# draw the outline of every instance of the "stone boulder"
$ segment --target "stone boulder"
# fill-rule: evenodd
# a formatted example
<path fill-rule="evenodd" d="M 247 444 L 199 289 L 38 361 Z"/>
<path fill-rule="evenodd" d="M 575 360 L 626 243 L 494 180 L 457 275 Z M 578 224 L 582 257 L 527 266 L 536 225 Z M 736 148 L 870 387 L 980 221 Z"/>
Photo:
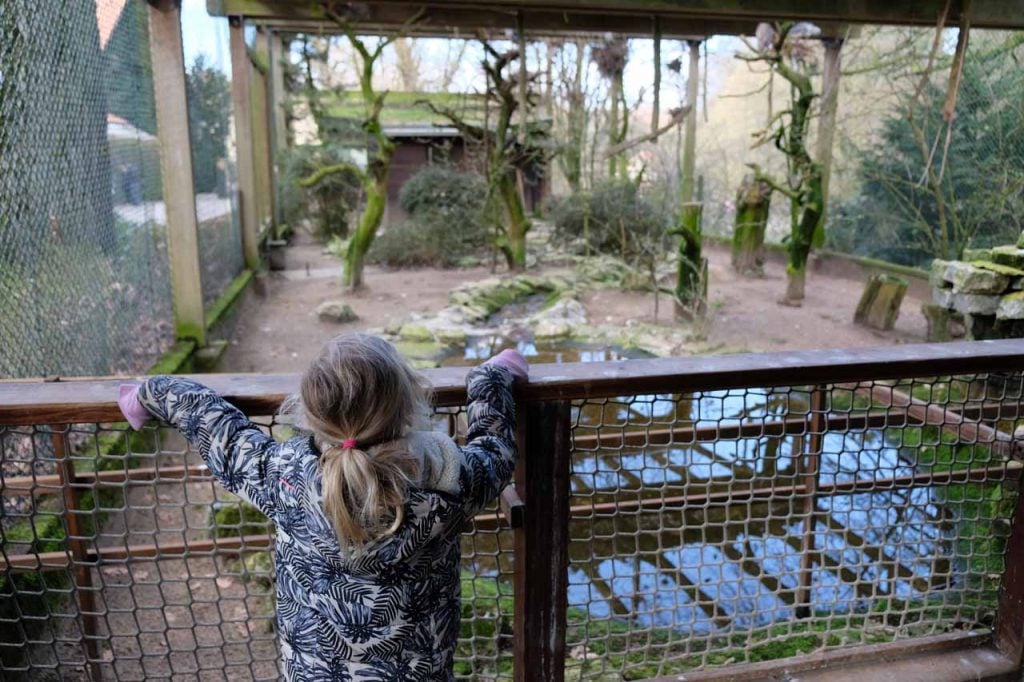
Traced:
<path fill-rule="evenodd" d="M 567 338 L 575 335 L 577 330 L 588 324 L 587 314 L 583 305 L 577 300 L 570 298 L 564 298 L 559 300 L 554 304 L 526 320 L 533 329 L 535 337 L 539 339 L 546 339 Z"/>
<path fill-rule="evenodd" d="M 1000 300 L 996 313 L 996 319 L 1001 320 L 1024 320 L 1024 291 L 1022 291 L 1003 296 Z"/>
<path fill-rule="evenodd" d="M 316 309 L 316 314 L 320 320 L 330 322 L 342 324 L 352 322 L 359 319 L 351 306 L 341 301 L 327 301 L 320 304 Z"/>
<path fill-rule="evenodd" d="M 1001 294 L 1009 285 L 1010 278 L 991 269 L 976 267 L 972 264 L 960 262 L 953 262 L 947 269 L 947 273 L 952 275 L 951 279 L 954 293 L 971 294 Z"/>

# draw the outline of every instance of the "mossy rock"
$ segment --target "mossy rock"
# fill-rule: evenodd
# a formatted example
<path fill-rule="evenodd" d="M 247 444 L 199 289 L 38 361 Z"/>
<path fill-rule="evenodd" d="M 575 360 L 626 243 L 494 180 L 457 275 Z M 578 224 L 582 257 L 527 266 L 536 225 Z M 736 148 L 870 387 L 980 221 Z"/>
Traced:
<path fill-rule="evenodd" d="M 1001 320 L 1024 320 L 1024 291 L 1020 291 L 1002 297 L 996 312 L 996 319 Z"/>
<path fill-rule="evenodd" d="M 461 287 L 451 292 L 449 296 L 449 305 L 461 309 L 472 322 L 482 321 L 502 308 L 534 295 L 550 293 L 568 288 L 568 283 L 560 279 L 549 277 L 537 277 L 530 275 L 521 275 L 511 278 L 492 278 Z"/>
<path fill-rule="evenodd" d="M 402 325 L 399 331 L 398 335 L 401 340 L 405 341 L 421 343 L 434 341 L 434 335 L 425 325 L 411 322 Z"/>
<path fill-rule="evenodd" d="M 957 293 L 990 295 L 999 294 L 1006 290 L 1009 285 L 1009 277 L 991 270 L 979 268 L 967 263 L 955 262 L 950 265 L 952 272 L 953 291 Z"/>
<path fill-rule="evenodd" d="M 1024 277 L 1024 270 L 1000 264 L 987 260 L 971 260 L 970 265 L 976 268 L 987 270 L 1009 277 Z"/>
<path fill-rule="evenodd" d="M 987 249 L 964 249 L 962 256 L 962 260 L 967 262 L 982 261 L 991 261 L 991 249 L 985 248 Z"/>
<path fill-rule="evenodd" d="M 992 248 L 990 260 L 997 264 L 1024 270 L 1024 248 L 1019 248 L 1015 246 L 1001 246 Z"/>
<path fill-rule="evenodd" d="M 398 354 L 409 360 L 435 360 L 440 357 L 444 350 L 444 346 L 432 340 L 430 341 L 397 341 L 393 346 L 398 350 Z M 429 367 L 436 367 L 434 364 Z"/>
<path fill-rule="evenodd" d="M 464 329 L 455 327 L 436 328 L 435 334 L 438 341 L 447 345 L 453 346 L 466 344 L 468 334 Z"/>

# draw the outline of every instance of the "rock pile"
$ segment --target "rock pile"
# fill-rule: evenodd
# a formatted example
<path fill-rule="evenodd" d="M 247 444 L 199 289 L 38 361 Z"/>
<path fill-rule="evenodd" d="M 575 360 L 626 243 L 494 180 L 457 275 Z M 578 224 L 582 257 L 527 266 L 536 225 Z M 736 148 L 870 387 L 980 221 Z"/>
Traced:
<path fill-rule="evenodd" d="M 942 341 L 960 338 L 975 340 L 1024 337 L 1024 249 L 1017 245 L 982 249 L 966 250 L 962 261 L 935 260 L 932 265 L 931 276 L 934 303 L 925 305 L 923 310 L 929 324 L 929 340 Z"/>

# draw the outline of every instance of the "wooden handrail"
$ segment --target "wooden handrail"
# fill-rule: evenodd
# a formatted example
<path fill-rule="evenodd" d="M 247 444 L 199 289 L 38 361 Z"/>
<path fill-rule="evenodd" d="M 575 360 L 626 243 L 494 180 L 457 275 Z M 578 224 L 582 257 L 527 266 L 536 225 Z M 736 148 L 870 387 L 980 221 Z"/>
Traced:
<path fill-rule="evenodd" d="M 961 374 L 1024 370 L 1024 339 L 938 344 L 911 344 L 887 347 L 634 360 L 598 363 L 574 363 L 533 366 L 528 384 L 518 388 L 520 397 L 527 400 L 582 399 L 658 393 L 679 393 L 750 387 L 791 386 Z M 130 377 L 49 381 L 0 381 L 0 425 L 107 422 L 123 420 L 116 404 L 117 386 Z M 298 386 L 298 374 L 211 374 L 192 377 L 209 386 L 249 414 L 272 414 Z M 434 387 L 434 403 L 439 406 L 457 405 L 465 402 L 465 378 L 468 368 L 441 368 L 422 372 Z"/>

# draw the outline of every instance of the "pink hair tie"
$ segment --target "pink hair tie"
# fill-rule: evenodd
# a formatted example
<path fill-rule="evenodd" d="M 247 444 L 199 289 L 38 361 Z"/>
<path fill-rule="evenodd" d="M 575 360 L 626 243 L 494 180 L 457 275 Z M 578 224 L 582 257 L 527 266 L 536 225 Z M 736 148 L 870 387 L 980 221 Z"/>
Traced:
<path fill-rule="evenodd" d="M 342 441 L 342 447 L 345 449 L 352 449 L 356 448 L 358 444 L 356 439 L 349 438 Z"/>

